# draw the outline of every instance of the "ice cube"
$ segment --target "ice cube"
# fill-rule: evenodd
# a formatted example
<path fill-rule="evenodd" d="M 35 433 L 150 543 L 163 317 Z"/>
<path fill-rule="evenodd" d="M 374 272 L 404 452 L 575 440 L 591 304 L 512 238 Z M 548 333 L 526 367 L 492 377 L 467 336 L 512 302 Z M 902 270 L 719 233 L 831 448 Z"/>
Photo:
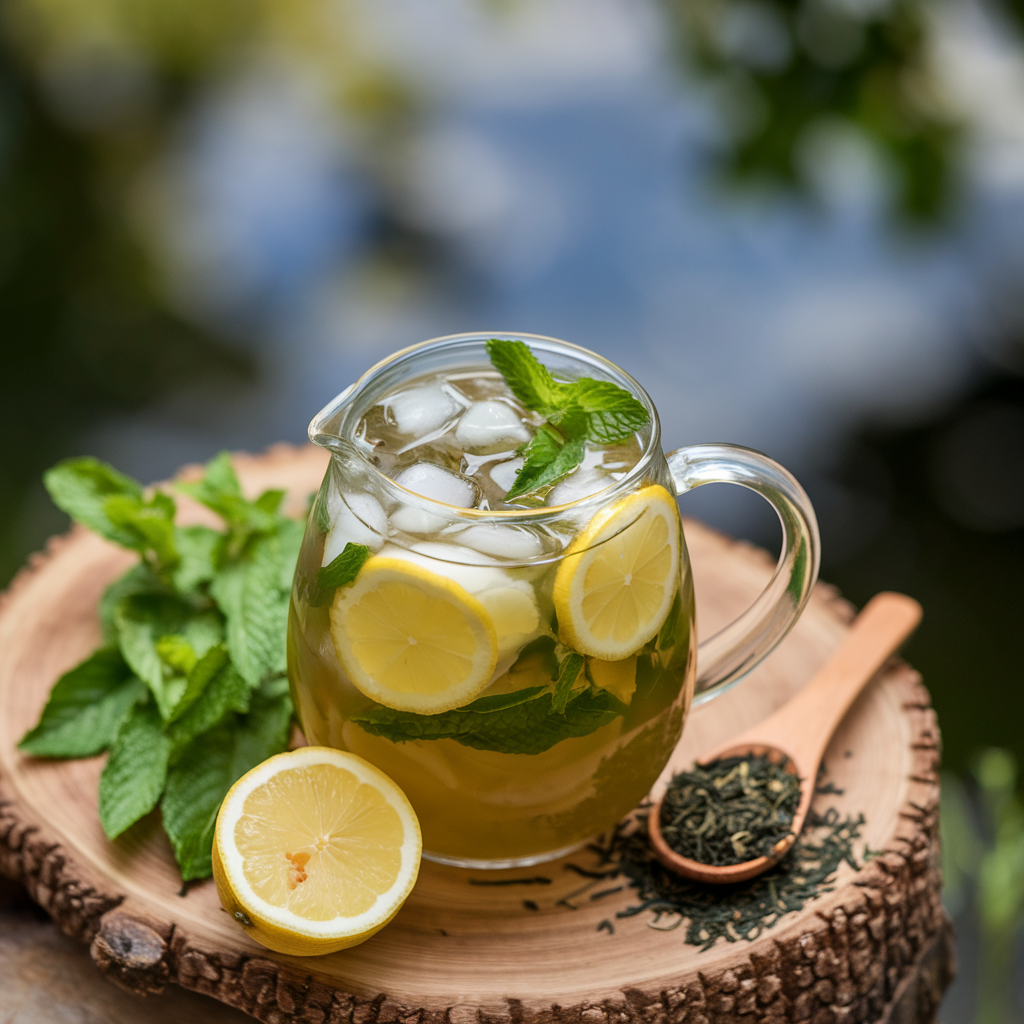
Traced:
<path fill-rule="evenodd" d="M 420 542 L 407 549 L 388 543 L 381 551 L 382 556 L 408 561 L 452 581 L 480 600 L 493 624 L 497 639 L 499 663 L 505 658 L 504 670 L 521 645 L 537 635 L 540 625 L 540 617 L 533 590 L 527 581 L 516 579 L 496 566 L 485 554 L 460 545 L 440 542 Z"/>
<path fill-rule="evenodd" d="M 370 495 L 363 493 L 343 494 L 333 491 L 328 495 L 328 514 L 332 524 L 325 540 L 322 564 L 326 566 L 341 553 L 349 542 L 363 544 L 375 552 L 381 548 L 388 533 L 388 518 L 378 501 Z"/>
<path fill-rule="evenodd" d="M 492 524 L 479 524 L 470 527 L 455 536 L 459 543 L 482 553 L 514 560 L 527 560 L 538 556 L 545 550 L 542 538 L 534 531 L 518 527 Z"/>
<path fill-rule="evenodd" d="M 603 452 L 599 450 L 586 449 L 583 460 L 577 468 L 554 487 L 545 503 L 551 506 L 571 503 L 583 499 L 604 489 L 614 482 L 614 478 L 603 469 Z"/>
<path fill-rule="evenodd" d="M 524 464 L 524 458 L 516 457 L 497 464 L 490 471 L 490 478 L 505 494 L 511 489 L 518 473 Z"/>
<path fill-rule="evenodd" d="M 407 489 L 430 499 L 465 508 L 473 506 L 479 496 L 475 485 L 462 476 L 431 463 L 418 463 L 402 471 L 394 480 Z M 436 532 L 450 524 L 450 519 L 410 504 L 401 506 L 391 514 L 391 523 L 394 528 L 408 533 L 423 534 Z"/>
<path fill-rule="evenodd" d="M 401 472 L 395 479 L 396 483 L 405 488 L 430 499 L 463 508 L 469 508 L 475 504 L 477 497 L 477 491 L 474 485 L 466 478 L 430 463 L 418 463 Z"/>
<path fill-rule="evenodd" d="M 494 565 L 492 560 L 481 553 L 459 545 L 440 542 L 420 542 L 407 549 L 392 543 L 386 544 L 381 550 L 380 555 L 410 562 L 431 572 L 451 580 L 472 594 L 491 589 L 515 585 L 519 582 Z"/>
<path fill-rule="evenodd" d="M 387 408 L 399 433 L 414 437 L 420 437 L 437 430 L 454 417 L 462 407 L 451 389 L 438 384 L 429 384 L 408 389 L 390 397 L 387 401 Z"/>
<path fill-rule="evenodd" d="M 577 471 L 556 485 L 548 497 L 546 503 L 551 506 L 569 504 L 590 496 L 606 488 L 612 482 L 609 477 L 599 473 Z"/>
<path fill-rule="evenodd" d="M 496 400 L 476 401 L 463 413 L 456 428 L 456 440 L 466 448 L 493 448 L 497 446 L 513 447 L 530 439 L 530 433 L 521 421 L 515 410 L 504 402 Z"/>
<path fill-rule="evenodd" d="M 404 505 L 395 510 L 391 516 L 391 524 L 395 530 L 413 534 L 429 534 L 438 532 L 450 523 L 447 519 L 411 505 Z"/>

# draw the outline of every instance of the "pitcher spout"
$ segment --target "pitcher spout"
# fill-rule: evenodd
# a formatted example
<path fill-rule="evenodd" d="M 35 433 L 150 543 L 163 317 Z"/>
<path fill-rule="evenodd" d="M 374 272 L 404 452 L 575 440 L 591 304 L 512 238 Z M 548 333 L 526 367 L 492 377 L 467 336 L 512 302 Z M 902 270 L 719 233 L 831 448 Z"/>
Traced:
<path fill-rule="evenodd" d="M 311 442 L 337 455 L 346 456 L 350 455 L 355 451 L 355 447 L 350 439 L 346 436 L 343 425 L 356 384 L 348 386 L 315 416 L 309 425 L 308 436 Z"/>

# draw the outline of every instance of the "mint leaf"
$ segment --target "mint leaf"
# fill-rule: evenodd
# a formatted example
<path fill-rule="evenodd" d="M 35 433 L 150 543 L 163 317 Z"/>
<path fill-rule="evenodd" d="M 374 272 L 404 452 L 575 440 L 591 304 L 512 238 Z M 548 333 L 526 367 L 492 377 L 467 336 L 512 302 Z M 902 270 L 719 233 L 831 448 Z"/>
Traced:
<path fill-rule="evenodd" d="M 542 664 L 547 670 L 552 680 L 556 680 L 559 673 L 559 662 L 555 653 L 557 644 L 553 636 L 541 635 L 528 643 L 521 649 L 516 661 L 510 670 L 512 672 L 530 657 L 538 654 L 542 655 Z M 557 636 L 557 621 L 552 631 Z"/>
<path fill-rule="evenodd" d="M 233 716 L 214 729 L 194 739 L 184 750 L 169 773 L 161 807 L 164 826 L 170 838 L 184 880 L 208 877 L 211 873 L 212 838 L 218 810 L 227 792 L 238 778 L 270 756 L 286 749 L 290 729 L 292 708 L 287 693 L 277 694 L 269 687 L 254 694 L 251 711 L 243 717 Z"/>
<path fill-rule="evenodd" d="M 176 485 L 179 490 L 193 497 L 219 515 L 229 527 L 237 543 L 243 543 L 252 533 L 267 533 L 273 531 L 278 521 L 276 512 L 284 493 L 280 491 L 267 492 L 254 502 L 250 502 L 243 496 L 239 482 L 232 466 L 230 453 L 224 451 L 207 464 L 202 481 L 196 482 L 181 482 Z"/>
<path fill-rule="evenodd" d="M 235 496 L 242 496 L 241 487 L 233 467 L 230 451 L 222 451 L 205 465 L 203 484 L 210 496 L 224 498 L 229 498 Z"/>
<path fill-rule="evenodd" d="M 110 756 L 100 778 L 99 795 L 99 808 L 101 823 L 108 837 L 114 839 L 150 811 L 156 804 L 164 787 L 170 751 L 170 740 L 163 734 L 161 718 L 153 702 L 135 708 L 122 724 L 112 745 Z"/>
<path fill-rule="evenodd" d="M 160 648 L 165 648 L 169 641 L 176 645 L 180 643 L 188 649 L 191 659 L 186 656 L 181 657 L 171 666 L 186 675 L 186 687 L 168 717 L 170 722 L 177 720 L 198 700 L 212 680 L 223 671 L 229 661 L 228 649 L 222 644 L 215 644 L 202 657 L 197 659 L 191 645 L 177 637 L 165 637 L 157 644 L 164 661 L 169 660 Z M 181 655 L 185 654 L 184 650 L 180 650 Z"/>
<path fill-rule="evenodd" d="M 457 710 L 463 712 L 474 712 L 489 713 L 513 707 L 532 699 L 547 690 L 547 686 L 535 686 L 503 694 L 496 694 L 479 698 L 471 703 Z"/>
<path fill-rule="evenodd" d="M 286 493 L 283 489 L 271 489 L 261 493 L 257 499 L 252 504 L 261 511 L 273 516 L 277 513 Z"/>
<path fill-rule="evenodd" d="M 148 564 L 140 562 L 106 588 L 100 602 L 99 613 L 105 642 L 117 644 L 116 610 L 123 598 L 139 594 L 164 595 L 168 593 L 167 588 Z"/>
<path fill-rule="evenodd" d="M 648 414 L 642 403 L 627 391 L 610 382 L 581 378 L 571 385 L 569 410 L 577 409 L 586 414 L 585 430 L 587 439 L 598 444 L 612 444 L 627 439 L 650 420 Z"/>
<path fill-rule="evenodd" d="M 525 462 L 518 472 L 512 487 L 505 496 L 507 500 L 532 492 L 557 481 L 570 472 L 582 461 L 584 452 L 584 440 L 578 439 L 562 443 L 550 427 L 544 425 L 524 448 Z"/>
<path fill-rule="evenodd" d="M 572 689 L 578 678 L 584 664 L 584 658 L 575 652 L 569 654 L 561 664 L 554 692 L 552 696 L 552 707 L 555 712 L 563 715 L 572 695 Z"/>
<path fill-rule="evenodd" d="M 624 716 L 622 731 L 624 735 L 640 725 L 651 720 L 675 702 L 685 681 L 687 660 L 685 656 L 675 659 L 666 667 L 657 654 L 643 654 L 637 657 L 635 680 L 635 688 L 628 710 Z"/>
<path fill-rule="evenodd" d="M 158 656 L 167 667 L 178 674 L 186 676 L 195 668 L 198 658 L 190 643 L 181 635 L 172 634 L 163 636 L 157 640 L 155 645 Z"/>
<path fill-rule="evenodd" d="M 176 708 L 174 717 L 167 727 L 167 733 L 173 745 L 172 759 L 176 761 L 182 748 L 194 738 L 214 727 L 231 711 L 243 713 L 249 710 L 252 690 L 248 683 L 231 664 L 225 653 L 221 668 L 209 678 L 194 701 L 180 711 Z M 225 651 L 224 647 L 214 647 L 200 662 L 194 671 L 206 673 L 213 669 L 217 652 Z"/>
<path fill-rule="evenodd" d="M 664 650 L 674 645 L 681 633 L 682 619 L 681 592 L 677 590 L 669 612 L 659 632 L 657 639 L 657 650 Z"/>
<path fill-rule="evenodd" d="M 142 488 L 137 482 L 96 459 L 82 458 L 63 461 L 44 474 L 44 482 L 55 503 L 77 521 L 117 544 L 152 557 L 157 570 L 168 568 L 177 561 L 174 539 L 173 521 L 175 509 L 174 500 L 159 492 L 146 501 Z"/>
<path fill-rule="evenodd" d="M 555 380 L 545 366 L 539 362 L 524 342 L 492 339 L 486 343 L 488 355 L 492 363 L 501 374 L 512 391 L 527 408 L 546 415 L 562 406 L 565 386 Z"/>
<path fill-rule="evenodd" d="M 78 522 L 108 539 L 128 547 L 133 547 L 134 536 L 125 533 L 111 522 L 104 508 L 106 499 L 112 496 L 124 496 L 142 499 L 142 485 L 93 457 L 63 460 L 44 474 L 44 483 L 55 504 Z"/>
<path fill-rule="evenodd" d="M 205 465 L 203 477 L 197 482 L 179 482 L 175 485 L 182 492 L 190 495 L 220 514 L 219 507 L 229 507 L 234 499 L 243 499 L 241 487 L 233 467 L 230 451 L 222 451 Z"/>
<path fill-rule="evenodd" d="M 100 648 L 89 658 L 62 676 L 53 687 L 38 724 L 24 736 L 17 746 L 21 749 L 36 756 L 70 758 L 90 757 L 106 749 L 113 740 L 121 724 L 134 705 L 146 695 L 146 687 L 133 675 L 117 648 Z"/>
<path fill-rule="evenodd" d="M 165 692 L 165 667 L 156 647 L 158 638 L 178 630 L 184 620 L 185 612 L 178 600 L 170 596 L 134 595 L 122 599 L 116 610 L 114 618 L 120 649 L 125 661 L 148 687 L 167 716 L 181 692 L 172 697 Z"/>
<path fill-rule="evenodd" d="M 328 471 L 323 480 L 319 491 L 315 496 L 312 503 L 311 512 L 315 511 L 315 521 L 319 532 L 325 535 L 330 532 L 332 525 L 329 512 L 328 497 L 332 474 Z"/>
<path fill-rule="evenodd" d="M 470 748 L 508 753 L 540 754 L 564 739 L 587 735 L 623 714 L 626 707 L 607 691 L 588 687 L 572 699 L 561 713 L 554 709 L 552 692 L 547 691 L 502 710 L 478 711 L 468 707 L 430 716 L 400 711 L 378 706 L 352 716 L 352 720 L 367 732 L 394 741 L 451 739 Z"/>
<path fill-rule="evenodd" d="M 163 719 L 168 719 L 185 692 L 187 681 L 184 674 L 168 665 L 161 656 L 158 644 L 164 637 L 180 635 L 200 657 L 223 638 L 223 629 L 216 612 L 198 612 L 182 599 L 172 595 L 137 594 L 124 597 L 117 607 L 114 617 L 120 648 L 126 662 L 151 690 Z"/>
<path fill-rule="evenodd" d="M 103 501 L 103 510 L 108 520 L 126 539 L 119 542 L 145 555 L 151 550 L 155 558 L 155 565 L 158 570 L 172 567 L 178 560 L 175 542 L 174 518 L 176 510 L 174 500 L 158 491 L 148 502 L 134 495 L 111 495 Z"/>
<path fill-rule="evenodd" d="M 486 346 L 493 365 L 497 368 L 514 394 L 529 408 L 542 413 L 548 420 L 519 452 L 526 459 L 506 497 L 508 501 L 552 484 L 569 473 L 582 462 L 587 441 L 597 444 L 611 444 L 627 439 L 650 419 L 643 404 L 627 391 L 611 382 L 584 378 L 568 383 L 556 381 L 523 342 L 492 339 Z"/>
<path fill-rule="evenodd" d="M 318 570 L 310 602 L 311 606 L 322 607 L 331 603 L 337 588 L 350 585 L 356 578 L 359 572 L 372 553 L 366 545 L 348 542 L 342 552 L 326 566 Z"/>
<path fill-rule="evenodd" d="M 183 881 L 209 877 L 212 873 L 212 840 L 218 812 L 223 799 L 234 780 L 227 781 L 233 773 L 228 767 L 235 729 L 226 724 L 193 741 L 178 764 L 170 770 L 161 804 L 162 823 L 171 843 Z"/>
<path fill-rule="evenodd" d="M 289 592 L 281 588 L 281 580 L 290 573 L 277 536 L 271 535 L 256 539 L 241 558 L 223 568 L 211 584 L 210 592 L 226 619 L 226 634 L 228 650 L 237 669 L 253 687 L 266 676 L 284 672 L 286 667 L 286 635 Z"/>
<path fill-rule="evenodd" d="M 277 528 L 276 533 L 280 546 L 280 565 L 278 583 L 278 588 L 286 595 L 290 595 L 294 579 L 296 566 L 305 532 L 305 522 L 291 519 L 281 519 Z"/>
<path fill-rule="evenodd" d="M 176 528 L 175 540 L 179 561 L 173 572 L 172 581 L 175 589 L 182 593 L 194 591 L 212 580 L 216 572 L 216 555 L 222 540 L 222 534 L 208 527 L 197 525 Z"/>
<path fill-rule="evenodd" d="M 270 489 L 251 502 L 243 495 L 228 455 L 224 452 L 207 466 L 202 481 L 181 486 L 223 517 L 227 528 L 222 532 L 202 526 L 175 527 L 175 501 L 159 491 L 147 499 L 141 485 L 94 459 L 70 460 L 53 468 L 45 478 L 56 503 L 80 522 L 117 543 L 140 552 L 144 558 L 105 590 L 99 609 L 106 646 L 57 681 L 37 726 L 22 737 L 21 748 L 39 756 L 80 757 L 111 749 L 100 783 L 100 819 L 109 837 L 118 835 L 154 807 L 167 787 L 165 820 L 186 879 L 209 874 L 210 835 L 222 794 L 238 776 L 287 744 L 293 710 L 284 673 L 288 599 L 305 525 L 279 514 L 285 491 Z M 192 787 L 190 775 L 219 760 L 230 764 L 211 799 Z"/>

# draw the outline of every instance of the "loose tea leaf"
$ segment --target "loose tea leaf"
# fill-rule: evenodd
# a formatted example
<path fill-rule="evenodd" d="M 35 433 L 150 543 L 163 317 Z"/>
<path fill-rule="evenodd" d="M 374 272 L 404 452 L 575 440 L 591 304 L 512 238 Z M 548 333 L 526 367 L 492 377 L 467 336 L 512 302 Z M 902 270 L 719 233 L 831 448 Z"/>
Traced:
<path fill-rule="evenodd" d="M 618 919 L 649 913 L 653 916 L 648 926 L 658 930 L 674 930 L 687 922 L 684 941 L 707 951 L 720 939 L 730 942 L 755 940 L 788 913 L 801 910 L 805 904 L 832 890 L 835 874 L 842 862 L 860 870 L 853 848 L 865 820 L 863 815 L 842 817 L 836 808 L 830 808 L 822 817 L 811 812 L 791 852 L 770 870 L 748 881 L 730 885 L 709 886 L 680 876 L 659 863 L 648 838 L 646 815 L 639 814 L 635 823 L 617 826 L 605 844 L 590 847 L 598 854 L 601 872 L 583 872 L 588 878 L 594 875 L 591 886 L 624 874 L 640 902 L 615 914 Z"/>
<path fill-rule="evenodd" d="M 662 835 L 669 846 L 684 857 L 714 866 L 735 864 L 770 855 L 778 842 L 791 834 L 791 825 L 800 800 L 800 779 L 783 765 L 763 755 L 727 758 L 674 775 L 664 796 L 660 821 Z"/>

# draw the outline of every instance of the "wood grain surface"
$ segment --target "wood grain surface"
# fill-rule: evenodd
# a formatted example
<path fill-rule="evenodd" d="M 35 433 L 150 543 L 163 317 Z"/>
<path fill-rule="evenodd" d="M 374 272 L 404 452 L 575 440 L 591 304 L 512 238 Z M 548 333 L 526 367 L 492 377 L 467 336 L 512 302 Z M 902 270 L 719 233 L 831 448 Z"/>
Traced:
<path fill-rule="evenodd" d="M 939 898 L 937 830 L 939 735 L 926 693 L 913 669 L 895 660 L 879 673 L 846 716 L 825 755 L 828 777 L 844 794 L 819 798 L 819 804 L 867 817 L 862 839 L 881 854 L 859 872 L 842 866 L 835 888 L 752 943 L 721 943 L 704 953 L 682 943 L 683 932 L 657 932 L 644 914 L 616 921 L 614 935 L 596 927 L 632 901 L 629 890 L 571 911 L 558 901 L 580 883 L 563 861 L 497 876 L 543 875 L 551 884 L 495 887 L 470 884 L 482 874 L 425 863 L 415 891 L 393 923 L 364 945 L 318 959 L 273 954 L 250 941 L 220 907 L 211 882 L 193 886 L 183 894 L 168 844 L 153 815 L 112 844 L 102 833 L 96 810 L 96 786 L 103 759 L 59 763 L 23 757 L 14 744 L 36 720 L 53 680 L 91 651 L 100 636 L 95 607 L 105 585 L 131 564 L 132 556 L 79 529 L 54 541 L 13 584 L 0 607 L 0 871 L 20 880 L 67 934 L 89 944 L 94 960 L 110 979 L 134 991 L 159 992 L 170 982 L 212 995 L 265 1021 L 343 1021 L 347 1024 L 522 1024 L 587 1021 L 592 1024 L 804 1021 L 930 1020 L 952 969 L 948 927 Z M 843 636 L 852 609 L 820 585 L 798 625 L 771 658 L 738 687 L 692 714 L 671 764 L 659 780 L 774 710 L 805 683 Z M 715 631 L 748 605 L 769 578 L 773 565 L 764 553 L 687 521 L 701 635 Z M 319 484 L 326 458 L 317 450 L 280 448 L 259 457 L 239 457 L 236 464 L 247 491 L 286 486 L 297 511 Z M 182 501 L 182 519 L 200 521 L 203 511 Z M 565 859 L 587 867 L 588 853 Z"/>

